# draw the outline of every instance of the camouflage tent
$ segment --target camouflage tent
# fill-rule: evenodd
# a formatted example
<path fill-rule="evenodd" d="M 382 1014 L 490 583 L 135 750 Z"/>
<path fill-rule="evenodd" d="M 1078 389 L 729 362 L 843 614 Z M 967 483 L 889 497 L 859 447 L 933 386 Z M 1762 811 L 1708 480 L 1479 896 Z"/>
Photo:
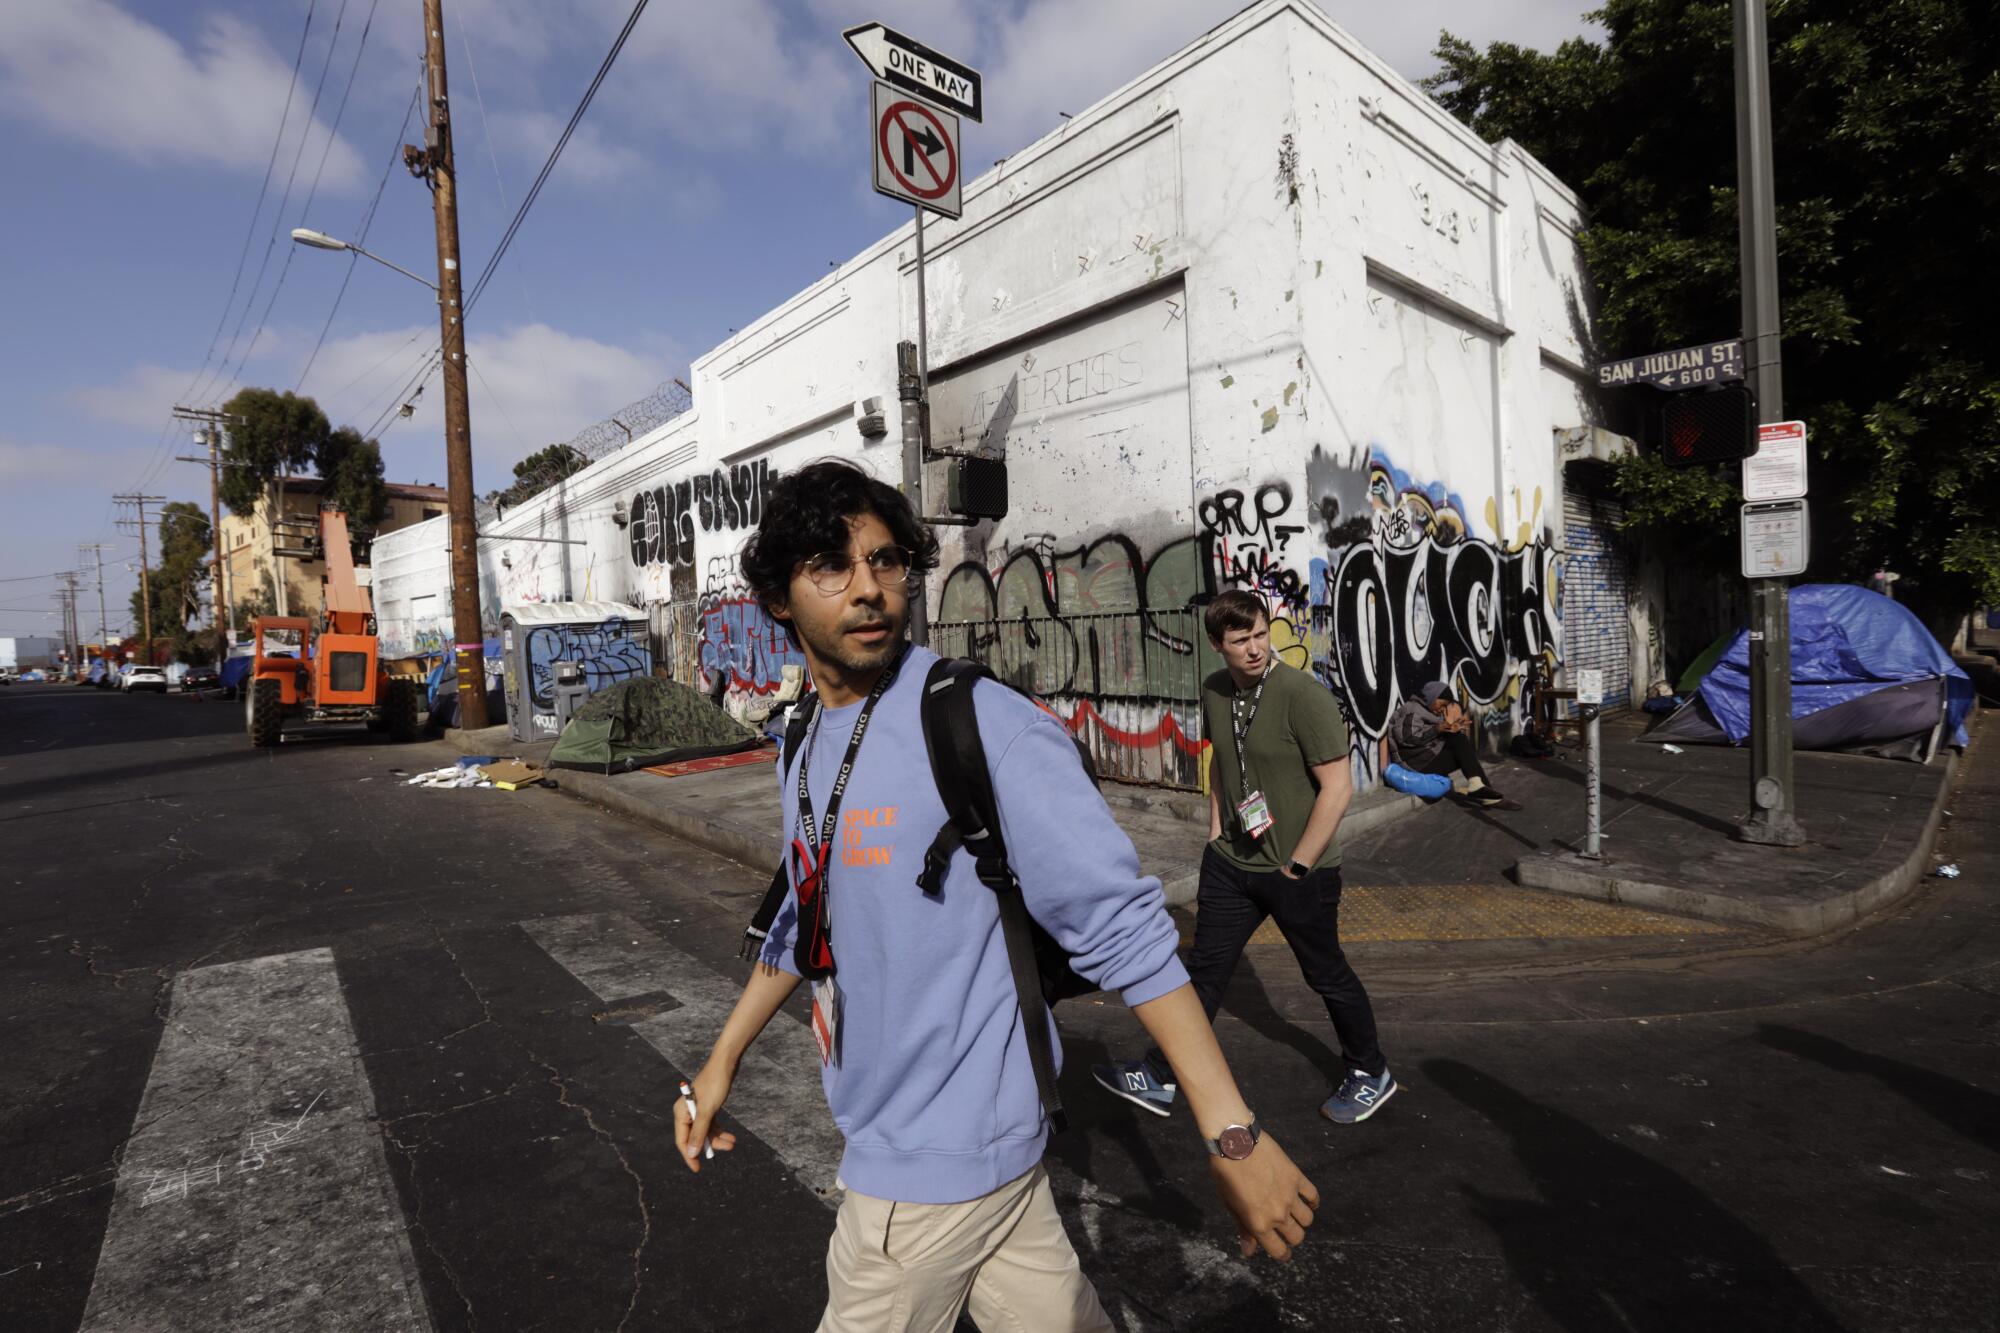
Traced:
<path fill-rule="evenodd" d="M 594 694 L 574 715 L 549 756 L 550 765 L 609 773 L 628 772 L 648 766 L 738 752 L 756 747 L 764 741 L 757 731 L 733 719 L 694 689 L 667 679 L 646 677 L 626 681 Z"/>

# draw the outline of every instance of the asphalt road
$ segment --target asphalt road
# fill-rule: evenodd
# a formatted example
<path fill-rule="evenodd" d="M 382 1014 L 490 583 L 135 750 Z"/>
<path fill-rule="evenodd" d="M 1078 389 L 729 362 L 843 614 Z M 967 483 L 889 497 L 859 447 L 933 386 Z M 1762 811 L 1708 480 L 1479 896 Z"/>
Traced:
<path fill-rule="evenodd" d="M 673 1155 L 668 1120 L 679 1061 L 693 1062 L 741 970 L 734 947 L 763 877 L 554 792 L 412 790 L 400 775 L 452 762 L 446 749 L 343 733 L 251 750 L 232 704 L 18 685 L 0 692 L 0 1319 L 8 1329 L 809 1329 L 823 1298 L 825 1117 L 812 1070 L 776 1060 L 732 1105 L 745 1145 L 695 1179 Z M 1339 1129 L 1314 1114 L 1335 1066 L 1325 1017 L 1279 946 L 1258 946 L 1218 1027 L 1254 1107 L 1325 1193 L 1320 1222 L 1292 1265 L 1239 1261 L 1188 1121 L 1148 1118 L 1093 1092 L 1088 1062 L 1137 1045 L 1138 1027 L 1114 1002 L 1063 1009 L 1074 1126 L 1051 1150 L 1051 1176 L 1085 1265 L 1123 1328 L 2000 1329 L 2000 859 L 1994 845 L 2000 773 L 1987 740 L 1969 756 L 1943 851 L 1964 870 L 1851 935 L 1799 946 L 1727 940 L 1709 951 L 1524 954 L 1517 946 L 1356 947 L 1403 1093 L 1368 1125 Z"/>

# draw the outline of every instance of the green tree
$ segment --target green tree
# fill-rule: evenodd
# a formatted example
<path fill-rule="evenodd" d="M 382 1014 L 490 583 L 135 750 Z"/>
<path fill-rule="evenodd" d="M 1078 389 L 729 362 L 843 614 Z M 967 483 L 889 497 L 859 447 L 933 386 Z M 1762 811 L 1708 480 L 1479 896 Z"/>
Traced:
<path fill-rule="evenodd" d="M 194 503 L 177 501 L 166 504 L 159 513 L 157 560 L 146 572 L 146 583 L 151 596 L 151 617 L 157 657 L 163 648 L 180 660 L 213 660 L 212 634 L 191 635 L 188 622 L 200 619 L 208 598 L 211 574 L 208 561 L 213 549 L 210 516 Z M 135 588 L 129 601 L 134 625 L 144 625 L 144 602 L 142 592 Z"/>
<path fill-rule="evenodd" d="M 1808 421 L 1813 440 L 1814 576 L 1854 581 L 1885 565 L 1906 575 L 1899 589 L 1937 629 L 1977 601 L 2000 601 L 2000 340 L 1992 320 L 2000 290 L 2000 63 L 2000 8 L 1986 0 L 1771 0 L 1769 12 L 1787 415 Z M 1514 138 L 1580 191 L 1589 220 L 1580 240 L 1596 289 L 1596 335 L 1606 357 L 1724 337 L 1739 328 L 1732 32 L 1729 0 L 1610 0 L 1592 15 L 1607 31 L 1603 43 L 1574 38 L 1548 54 L 1501 42 L 1482 50 L 1446 32 L 1436 50 L 1443 68 L 1427 85 L 1440 103 L 1487 139 Z M 1734 525 L 1724 520 L 1736 498 L 1734 472 L 1671 471 L 1644 458 L 1620 467 L 1629 521 L 1723 568 L 1733 563 Z"/>
<path fill-rule="evenodd" d="M 239 518 L 253 515 L 278 477 L 297 473 L 327 448 L 332 429 L 328 418 L 313 399 L 271 389 L 245 388 L 232 397 L 222 408 L 232 419 L 226 430 L 227 442 L 222 452 L 221 499 Z"/>
<path fill-rule="evenodd" d="M 490 500 L 504 507 L 517 505 L 588 466 L 591 460 L 582 452 L 567 444 L 553 444 L 531 454 L 514 465 L 515 482 L 507 488 L 488 495 Z"/>
<path fill-rule="evenodd" d="M 344 513 L 348 522 L 350 538 L 357 558 L 365 561 L 368 545 L 389 510 L 380 445 L 352 428 L 344 427 L 331 431 L 314 452 L 314 470 L 329 483 L 327 499 Z"/>

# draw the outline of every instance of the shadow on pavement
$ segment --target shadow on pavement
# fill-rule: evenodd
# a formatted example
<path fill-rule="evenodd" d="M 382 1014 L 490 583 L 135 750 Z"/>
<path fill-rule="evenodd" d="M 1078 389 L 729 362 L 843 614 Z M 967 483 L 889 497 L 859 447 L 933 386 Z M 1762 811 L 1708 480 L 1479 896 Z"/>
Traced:
<path fill-rule="evenodd" d="M 1932 1118 L 1990 1151 L 2000 1152 L 2000 1096 L 1942 1074 L 1893 1058 L 1859 1050 L 1839 1040 L 1781 1025 L 1761 1024 L 1756 1038 L 1767 1046 L 1815 1062 L 1838 1072 L 1870 1074 Z"/>
<path fill-rule="evenodd" d="M 1603 797 L 1608 801 L 1630 801 L 1734 838 L 1738 827 L 1725 819 L 1697 811 L 1687 806 L 1639 791 L 1629 791 L 1606 782 L 1602 786 Z M 1546 770 L 1552 775 L 1577 787 L 1582 787 L 1586 779 L 1582 769 L 1556 765 Z"/>
<path fill-rule="evenodd" d="M 1622 1329 L 1677 1333 L 1690 1329 L 1836 1329 L 1841 1327 L 1761 1236 L 1679 1174 L 1574 1118 L 1531 1099 L 1510 1085 L 1460 1061 L 1433 1058 L 1420 1066 L 1431 1084 L 1491 1121 L 1511 1138 L 1516 1156 L 1534 1182 L 1540 1198 L 1507 1198 L 1460 1184 L 1478 1218 L 1494 1232 L 1517 1280 L 1558 1326 L 1577 1332 Z"/>
<path fill-rule="evenodd" d="M 1322 1010 L 1316 1014 L 1315 1032 L 1278 1013 L 1255 963 L 1246 959 L 1240 963 L 1224 996 L 1223 1010 L 1239 1019 L 1265 1040 L 1296 1052 L 1322 1076 L 1326 1090 L 1318 1095 L 1323 1099 L 1345 1079 L 1345 1071 L 1338 1052 L 1318 1032 L 1331 1033 L 1331 1024 Z M 1276 959 L 1276 950 L 1268 955 Z M 1291 961 L 1289 951 L 1283 956 Z"/>
<path fill-rule="evenodd" d="M 180 755 L 164 761 L 124 764 L 31 778 L 0 786 L 0 802 L 43 798 L 53 794 L 106 783 L 162 778 L 176 783 L 173 789 L 162 794 L 187 795 L 198 789 L 184 781 L 192 770 L 259 759 L 269 761 L 295 747 L 290 739 L 277 751 L 257 749 L 244 740 L 239 746 L 202 753 Z M 356 728 L 349 732 L 327 732 L 301 741 L 300 745 L 349 746 L 394 746 L 388 738 Z"/>

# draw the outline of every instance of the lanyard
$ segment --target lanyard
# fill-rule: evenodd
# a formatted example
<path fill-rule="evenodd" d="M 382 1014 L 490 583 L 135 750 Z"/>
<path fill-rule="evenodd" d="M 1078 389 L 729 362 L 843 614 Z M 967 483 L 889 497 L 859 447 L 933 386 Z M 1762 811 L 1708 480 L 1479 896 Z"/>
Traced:
<path fill-rule="evenodd" d="M 825 712 L 823 707 L 813 721 L 798 768 L 797 795 L 801 829 L 814 863 L 822 859 L 822 847 L 831 846 L 836 832 L 838 814 L 874 709 L 895 678 L 907 649 L 907 644 L 879 678 L 868 696 L 856 721 L 830 795 L 829 805 L 823 819 L 815 818 L 807 780 L 818 731 Z"/>
<path fill-rule="evenodd" d="M 1251 697 L 1247 717 L 1238 710 L 1239 698 L 1231 698 L 1231 719 L 1240 776 L 1246 796 L 1255 791 L 1249 777 L 1245 747 L 1248 730 L 1253 723 L 1260 703 L 1263 689 L 1276 662 L 1272 662 L 1267 667 Z"/>

